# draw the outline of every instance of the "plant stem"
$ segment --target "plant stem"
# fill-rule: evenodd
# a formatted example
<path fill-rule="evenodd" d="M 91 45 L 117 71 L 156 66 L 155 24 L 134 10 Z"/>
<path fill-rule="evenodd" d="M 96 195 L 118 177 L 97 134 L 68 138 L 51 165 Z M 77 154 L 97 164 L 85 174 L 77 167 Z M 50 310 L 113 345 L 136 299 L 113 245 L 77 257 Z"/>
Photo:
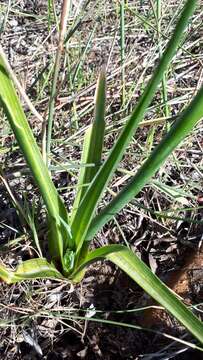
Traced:
<path fill-rule="evenodd" d="M 157 29 L 158 42 L 159 58 L 163 57 L 162 56 L 161 37 L 161 26 L 162 8 L 162 2 L 161 0 L 157 0 L 157 9 L 156 13 Z M 162 98 L 164 105 L 165 116 L 167 117 L 171 116 L 170 115 L 169 107 L 167 103 L 168 99 L 167 88 L 167 72 L 168 71 L 164 72 L 162 82 Z"/>
<path fill-rule="evenodd" d="M 62 52 L 63 52 L 64 41 L 65 33 L 67 25 L 68 17 L 70 6 L 70 0 L 63 0 L 60 23 L 59 40 L 56 55 L 54 69 L 51 92 L 50 97 L 49 103 L 48 124 L 47 137 L 46 152 L 47 166 L 49 163 L 49 157 L 51 146 L 52 130 L 53 126 L 53 122 L 55 102 L 56 96 L 57 82 L 60 68 Z"/>
<path fill-rule="evenodd" d="M 125 8 L 124 10 L 125 4 L 125 0 L 121 0 L 120 5 L 120 41 L 121 59 L 121 72 L 122 90 L 122 105 L 124 105 L 125 101 L 125 69 L 124 65 L 125 57 Z"/>

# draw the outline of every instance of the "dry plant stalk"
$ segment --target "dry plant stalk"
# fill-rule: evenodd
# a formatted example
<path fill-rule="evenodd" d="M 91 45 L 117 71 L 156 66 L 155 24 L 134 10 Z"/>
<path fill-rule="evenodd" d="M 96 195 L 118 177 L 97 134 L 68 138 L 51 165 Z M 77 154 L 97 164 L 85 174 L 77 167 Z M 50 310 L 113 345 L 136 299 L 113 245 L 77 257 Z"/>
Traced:
<path fill-rule="evenodd" d="M 46 160 L 48 165 L 49 161 L 49 157 L 51 146 L 51 137 L 52 133 L 53 121 L 55 102 L 56 96 L 57 82 L 60 68 L 62 53 L 63 53 L 64 43 L 65 34 L 68 20 L 68 16 L 70 8 L 70 0 L 63 0 L 61 15 L 58 45 L 56 55 L 54 68 L 54 72 L 53 76 L 51 93 L 49 103 L 49 108 L 47 134 L 46 155 Z M 44 133 L 43 140 L 44 145 L 45 143 L 45 135 Z"/>

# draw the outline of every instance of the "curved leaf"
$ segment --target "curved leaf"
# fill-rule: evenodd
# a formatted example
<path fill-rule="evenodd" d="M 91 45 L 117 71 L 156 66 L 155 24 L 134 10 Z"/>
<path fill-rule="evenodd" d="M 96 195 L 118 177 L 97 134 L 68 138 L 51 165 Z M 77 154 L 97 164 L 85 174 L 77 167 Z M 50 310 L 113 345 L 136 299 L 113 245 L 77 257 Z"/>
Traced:
<path fill-rule="evenodd" d="M 65 243 L 65 247 L 72 246 L 71 238 L 67 237 L 67 233 L 62 224 L 58 220 L 59 216 L 64 219 L 64 221 L 68 222 L 68 213 L 52 181 L 48 170 L 45 164 L 32 132 L 21 105 L 10 77 L 6 58 L 0 46 L 0 102 L 7 116 L 8 120 L 30 169 L 38 186 L 46 206 L 49 215 L 50 231 L 52 235 L 49 242 L 51 255 L 62 260 L 64 248 L 63 243 Z"/>
<path fill-rule="evenodd" d="M 124 246 L 120 245 L 110 245 L 93 251 L 88 254 L 87 258 L 73 275 L 77 278 L 78 272 L 82 270 L 91 263 L 104 258 L 111 261 L 124 271 L 127 274 L 141 287 L 154 299 L 173 315 L 177 319 L 203 344 L 203 324 L 177 297 L 157 276 L 153 274 L 146 264 L 134 254 L 131 250 Z"/>
<path fill-rule="evenodd" d="M 149 157 L 141 167 L 135 176 L 133 176 L 131 180 L 121 191 L 93 220 L 87 236 L 87 240 L 92 239 L 97 232 L 127 204 L 135 197 L 144 186 L 160 167 L 174 149 L 185 137 L 195 125 L 203 116 L 203 87 L 202 87 L 191 103 L 180 116 L 163 139 L 156 147 Z"/>
<path fill-rule="evenodd" d="M 80 263 L 73 273 L 70 276 L 70 280 L 71 278 L 74 282 L 78 282 L 78 274 L 83 271 L 86 267 L 95 262 L 103 259 L 109 254 L 113 252 L 121 251 L 123 249 L 123 245 L 119 245 L 115 244 L 117 245 L 107 245 L 92 251 L 87 254 L 86 255 L 85 259 L 81 260 Z"/>
<path fill-rule="evenodd" d="M 177 24 L 173 34 L 165 51 L 153 75 L 132 114 L 115 144 L 107 159 L 94 178 L 85 195 L 76 213 L 72 226 L 72 231 L 74 240 L 77 246 L 77 251 L 79 252 L 86 237 L 95 210 L 99 200 L 113 174 L 127 147 L 134 133 L 145 113 L 153 97 L 167 67 L 169 64 L 182 38 L 183 33 L 188 23 L 189 17 L 193 12 L 197 1 L 188 0 L 184 8 L 181 16 Z"/>
<path fill-rule="evenodd" d="M 32 259 L 25 261 L 18 265 L 16 271 L 13 271 L 8 269 L 2 264 L 0 264 L 0 279 L 1 279 L 7 283 L 10 284 L 16 283 L 20 281 L 31 279 L 44 278 L 51 278 L 62 279 L 64 278 L 61 273 L 57 270 L 53 264 L 48 262 L 45 258 L 35 258 L 37 259 Z"/>

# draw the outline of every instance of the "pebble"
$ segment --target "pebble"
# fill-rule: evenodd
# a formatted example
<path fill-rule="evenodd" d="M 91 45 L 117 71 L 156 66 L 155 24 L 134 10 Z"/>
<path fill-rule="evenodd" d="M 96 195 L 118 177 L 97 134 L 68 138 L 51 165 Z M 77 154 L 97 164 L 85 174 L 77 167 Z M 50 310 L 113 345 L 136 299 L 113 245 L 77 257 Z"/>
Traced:
<path fill-rule="evenodd" d="M 16 27 L 18 25 L 18 21 L 15 19 L 13 19 L 9 21 L 9 25 L 12 27 Z"/>

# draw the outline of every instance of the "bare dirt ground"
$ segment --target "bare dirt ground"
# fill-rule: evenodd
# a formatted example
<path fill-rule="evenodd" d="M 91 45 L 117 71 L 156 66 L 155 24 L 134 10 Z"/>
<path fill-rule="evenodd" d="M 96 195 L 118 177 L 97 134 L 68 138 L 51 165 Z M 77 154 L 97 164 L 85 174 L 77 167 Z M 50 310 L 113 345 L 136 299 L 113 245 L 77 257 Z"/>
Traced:
<path fill-rule="evenodd" d="M 89 268 L 83 281 L 78 285 L 50 280 L 26 282 L 10 286 L 1 283 L 0 296 L 0 357 L 5 360 L 16 359 L 86 359 L 90 360 L 103 359 L 108 360 L 119 359 L 136 360 L 165 359 L 186 360 L 194 356 L 197 360 L 202 358 L 201 352 L 165 336 L 164 333 L 195 344 L 194 339 L 173 319 L 161 309 L 139 310 L 146 306 L 156 306 L 143 291 L 124 274 L 110 263 L 99 263 Z M 107 64 L 107 128 L 105 144 L 105 156 L 108 151 L 148 80 L 159 57 L 158 43 L 164 48 L 181 8 L 175 1 L 168 1 L 162 17 L 162 38 L 158 39 L 151 1 L 129 1 L 126 8 L 125 41 L 125 100 L 121 97 L 123 86 L 121 72 L 119 1 L 88 1 L 84 13 L 85 1 L 73 1 L 69 22 L 70 29 L 78 26 L 67 44 L 65 60 L 61 68 L 56 106 L 52 160 L 60 168 L 54 170 L 54 182 L 69 208 L 72 203 L 77 172 L 70 165 L 79 162 L 84 131 L 93 116 L 93 104 L 96 81 L 102 63 Z M 93 246 L 127 242 L 140 257 L 190 305 L 195 307 L 194 311 L 201 317 L 203 299 L 202 214 L 203 199 L 202 194 L 202 123 L 199 123 L 194 131 L 176 151 L 158 173 L 153 181 L 113 221 L 106 225 L 94 241 Z M 9 2 L 0 0 L 1 43 L 7 54 L 10 63 L 26 92 L 42 116 L 46 118 L 55 50 L 57 45 L 57 30 L 53 16 L 49 27 L 46 0 L 17 0 Z M 144 160 L 182 109 L 196 92 L 202 81 L 202 11 L 201 2 L 192 20 L 182 45 L 167 74 L 168 117 L 160 88 L 142 124 L 138 130 L 111 184 L 112 191 L 116 193 Z M 46 238 L 45 217 L 37 191 L 7 122 L 1 112 L 0 117 L 0 159 L 3 166 L 3 173 L 13 193 L 22 204 L 35 205 L 37 222 L 44 251 L 46 251 Z M 4 183 L 0 181 L 0 235 L 1 257 L 5 264 L 14 268 L 19 261 L 32 258 L 36 253 L 29 230 L 22 222 L 10 198 Z M 42 140 L 43 126 L 29 111 L 25 103 L 24 108 L 40 145 Z M 60 14 L 60 0 L 56 4 L 56 17 Z M 113 193 L 107 193 L 103 201 L 108 202 Z M 65 161 L 70 166 L 64 170 Z"/>

